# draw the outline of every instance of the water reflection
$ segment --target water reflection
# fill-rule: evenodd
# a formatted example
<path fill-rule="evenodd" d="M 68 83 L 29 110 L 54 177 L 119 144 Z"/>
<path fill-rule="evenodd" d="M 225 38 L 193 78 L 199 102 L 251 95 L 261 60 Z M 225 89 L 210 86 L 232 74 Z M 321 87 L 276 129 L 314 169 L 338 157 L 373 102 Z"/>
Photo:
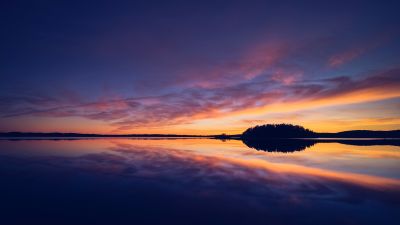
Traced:
<path fill-rule="evenodd" d="M 316 144 L 305 151 L 286 154 L 251 151 L 239 141 L 219 142 L 215 140 L 148 140 L 103 139 L 99 140 L 55 141 L 23 141 L 17 142 L 1 141 L 0 164 L 1 185 L 0 189 L 2 220 L 5 224 L 189 224 L 338 224 L 395 224 L 399 222 L 397 215 L 400 208 L 400 178 L 398 172 L 400 168 L 400 151 L 398 147 L 382 146 L 378 149 L 370 147 L 352 147 L 331 143 Z M 375 170 L 369 172 L 366 165 Z"/>
<path fill-rule="evenodd" d="M 243 139 L 243 143 L 247 146 L 254 149 L 259 150 L 271 152 L 281 152 L 285 153 L 305 150 L 305 149 L 310 147 L 318 143 L 339 143 L 348 145 L 363 146 L 380 146 L 385 145 L 400 146 L 400 139 L 266 139 L 262 140 L 256 139 Z"/>
<path fill-rule="evenodd" d="M 318 142 L 314 140 L 298 139 L 279 139 L 259 140 L 246 139 L 242 141 L 249 147 L 258 150 L 266 151 L 271 152 L 292 152 L 305 150 L 307 148 L 312 146 Z"/>

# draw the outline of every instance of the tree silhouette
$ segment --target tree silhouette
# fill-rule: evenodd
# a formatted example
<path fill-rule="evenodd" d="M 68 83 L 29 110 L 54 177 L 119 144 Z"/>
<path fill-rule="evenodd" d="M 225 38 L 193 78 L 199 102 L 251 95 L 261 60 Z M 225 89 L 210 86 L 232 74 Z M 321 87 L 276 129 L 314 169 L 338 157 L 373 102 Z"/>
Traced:
<path fill-rule="evenodd" d="M 260 125 L 247 129 L 242 135 L 242 139 L 247 140 L 251 139 L 256 140 L 268 139 L 285 138 L 310 138 L 315 137 L 318 135 L 312 131 L 301 126 L 289 124 L 266 124 L 264 125 Z"/>

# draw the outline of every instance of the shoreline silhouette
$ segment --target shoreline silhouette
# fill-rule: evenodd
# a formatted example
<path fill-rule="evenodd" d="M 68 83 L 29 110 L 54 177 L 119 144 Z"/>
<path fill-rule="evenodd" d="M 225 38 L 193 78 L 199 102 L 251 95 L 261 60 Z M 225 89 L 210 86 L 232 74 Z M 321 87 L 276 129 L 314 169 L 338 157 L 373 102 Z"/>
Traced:
<path fill-rule="evenodd" d="M 194 137 L 205 138 L 228 139 L 268 139 L 307 138 L 330 139 L 341 138 L 339 139 L 348 138 L 377 138 L 381 139 L 400 138 L 400 130 L 379 131 L 371 130 L 352 130 L 333 133 L 321 132 L 315 132 L 298 125 L 286 124 L 266 124 L 249 128 L 241 134 L 237 134 L 229 135 L 225 134 L 211 135 L 176 134 L 104 134 L 82 133 L 75 133 L 71 132 L 67 133 L 61 132 L 0 132 L 0 137 L 9 137 L 13 138 L 24 137 L 72 137 L 76 138 L 83 137 L 159 137 L 190 138 Z"/>
<path fill-rule="evenodd" d="M 169 134 L 95 134 L 73 133 L 62 133 L 56 132 L 50 133 L 28 132 L 10 132 L 0 133 L 0 138 L 11 140 L 33 140 L 37 139 L 56 140 L 71 140 L 87 138 L 162 138 L 170 138 L 174 139 L 185 138 L 202 138 L 224 140 L 241 140 L 247 146 L 254 149 L 272 152 L 290 152 L 301 151 L 318 143 L 337 143 L 349 145 L 365 146 L 378 145 L 387 145 L 400 146 L 400 130 L 383 131 L 357 130 L 345 131 L 334 133 L 319 133 L 305 128 L 301 126 L 289 124 L 266 124 L 249 128 L 241 134 L 231 135 L 224 134 L 216 135 L 191 135 Z"/>
<path fill-rule="evenodd" d="M 289 152 L 300 151 L 319 143 L 338 143 L 350 145 L 366 146 L 375 145 L 391 145 L 400 146 L 400 139 L 395 139 L 400 137 L 400 130 L 388 131 L 379 131 L 359 130 L 347 131 L 335 133 L 318 133 L 298 125 L 286 124 L 266 124 L 248 128 L 239 138 L 249 147 L 258 150 L 262 150 L 272 152 Z"/>

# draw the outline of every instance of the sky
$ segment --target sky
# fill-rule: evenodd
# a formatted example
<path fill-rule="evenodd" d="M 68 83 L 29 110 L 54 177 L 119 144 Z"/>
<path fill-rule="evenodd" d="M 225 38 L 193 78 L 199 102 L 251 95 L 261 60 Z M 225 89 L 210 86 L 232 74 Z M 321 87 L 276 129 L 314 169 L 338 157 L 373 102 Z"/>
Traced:
<path fill-rule="evenodd" d="M 166 1 L 71 1 L 1 1 L 0 6 L 0 132 L 17 131 L 32 132 L 132 133 L 216 134 L 220 133 L 235 134 L 257 124 L 274 123 L 294 123 L 322 133 L 356 129 L 388 130 L 400 128 L 400 23 L 399 4 L 394 1 Z"/>

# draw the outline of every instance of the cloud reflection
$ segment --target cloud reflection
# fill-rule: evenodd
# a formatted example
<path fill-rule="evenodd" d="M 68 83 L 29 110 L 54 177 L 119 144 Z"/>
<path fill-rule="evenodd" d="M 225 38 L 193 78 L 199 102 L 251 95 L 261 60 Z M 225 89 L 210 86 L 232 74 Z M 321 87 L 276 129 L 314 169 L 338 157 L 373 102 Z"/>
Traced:
<path fill-rule="evenodd" d="M 46 204 L 57 205 L 60 210 L 68 210 L 74 215 L 80 207 L 72 203 L 65 204 L 69 198 L 76 198 L 80 202 L 85 201 L 90 210 L 105 212 L 97 216 L 101 224 L 107 224 L 115 215 L 111 207 L 121 210 L 116 214 L 129 221 L 134 217 L 145 223 L 158 222 L 177 212 L 189 215 L 204 216 L 198 223 L 219 224 L 213 220 L 216 216 L 233 224 L 246 224 L 229 215 L 233 213 L 246 217 L 256 225 L 267 215 L 275 224 L 304 220 L 304 224 L 336 223 L 345 221 L 339 217 L 333 221 L 326 221 L 325 218 L 357 207 L 360 213 L 353 210 L 352 222 L 367 222 L 364 212 L 377 204 L 382 205 L 375 210 L 386 215 L 381 210 L 390 210 L 400 205 L 400 181 L 395 179 L 308 167 L 300 164 L 273 163 L 261 158 L 259 154 L 249 157 L 240 157 L 224 152 L 220 154 L 203 154 L 193 150 L 162 146 L 153 146 L 127 140 L 114 139 L 105 145 L 99 145 L 97 150 L 78 155 L 55 155 L 50 152 L 44 155 L 20 156 L 4 155 L 0 156 L 0 170 L 4 184 L 0 188 L 0 194 L 8 204 L 27 204 L 16 207 L 36 213 L 38 209 L 29 208 L 30 201 L 25 198 L 33 193 L 33 198 L 45 203 L 41 209 L 46 210 Z M 180 224 L 196 222 L 184 216 L 168 220 Z M 4 196 L 5 193 L 19 196 L 14 198 Z M 148 213 L 154 214 L 151 218 L 142 216 Z M 307 219 L 312 212 L 313 222 Z M 371 221 L 382 216 L 375 215 Z M 384 219 L 390 224 L 391 218 Z"/>

